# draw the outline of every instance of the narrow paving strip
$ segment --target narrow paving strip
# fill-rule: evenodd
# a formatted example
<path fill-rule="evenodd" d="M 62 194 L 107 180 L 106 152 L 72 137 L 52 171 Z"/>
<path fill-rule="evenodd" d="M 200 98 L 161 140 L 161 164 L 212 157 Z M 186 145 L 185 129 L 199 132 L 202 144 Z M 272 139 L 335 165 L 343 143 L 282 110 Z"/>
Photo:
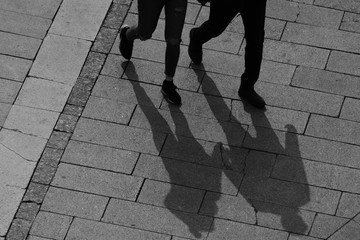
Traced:
<path fill-rule="evenodd" d="M 0 69 L 8 91 L 0 92 L 5 107 L 0 140 L 7 171 L 0 176 L 12 184 L 10 189 L 1 190 L 13 209 L 5 208 L 9 217 L 0 221 L 6 230 L 12 220 L 10 228 L 0 239 L 24 239 L 33 240 L 56 239 L 145 239 L 184 240 L 188 239 L 311 240 L 360 240 L 360 144 L 358 136 L 360 125 L 360 95 L 358 90 L 360 49 L 359 32 L 360 4 L 350 0 L 268 0 L 263 65 L 257 88 L 268 104 L 266 111 L 255 110 L 238 100 L 237 91 L 243 70 L 244 34 L 240 17 L 236 18 L 224 34 L 204 45 L 204 66 L 193 66 L 187 54 L 189 30 L 207 20 L 210 6 L 202 6 L 195 0 L 189 0 L 176 82 L 185 103 L 179 108 L 167 105 L 159 91 L 163 78 L 165 43 L 163 37 L 165 22 L 162 15 L 157 29 L 149 41 L 136 41 L 132 60 L 128 62 L 120 56 L 118 31 L 123 23 L 131 24 L 137 22 L 137 2 L 130 0 L 97 1 L 43 0 L 30 1 L 16 0 L 24 6 L 15 13 L 28 15 L 14 15 L 15 4 L 9 0 L 0 0 L 0 6 L 9 22 L 3 25 L 0 34 L 8 43 L 1 48 L 0 62 L 17 64 L 17 72 Z M 7 34 L 17 20 L 28 17 L 28 21 L 40 21 L 29 17 L 42 13 L 40 27 L 11 35 Z M 12 50 L 15 38 L 24 48 Z M 50 2 L 58 7 L 54 10 L 45 4 Z M 47 20 L 57 13 L 52 25 Z"/>

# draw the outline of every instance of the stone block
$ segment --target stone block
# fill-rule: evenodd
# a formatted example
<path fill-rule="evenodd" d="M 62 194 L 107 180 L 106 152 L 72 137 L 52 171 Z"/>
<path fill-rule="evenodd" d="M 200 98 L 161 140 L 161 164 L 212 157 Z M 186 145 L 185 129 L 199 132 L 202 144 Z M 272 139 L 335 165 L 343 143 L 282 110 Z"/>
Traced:
<path fill-rule="evenodd" d="M 165 139 L 165 134 L 137 128 L 111 123 L 97 121 L 84 118 L 80 118 L 78 124 L 72 137 L 73 140 L 77 140 L 116 148 L 120 148 L 132 151 L 136 151 L 145 153 L 158 154 L 163 143 Z"/>
<path fill-rule="evenodd" d="M 72 217 L 41 211 L 40 211 L 37 216 L 34 222 L 30 231 L 30 235 L 31 234 L 41 237 L 55 239 L 60 240 L 64 239 L 72 221 Z"/>
<path fill-rule="evenodd" d="M 345 12 L 344 15 L 344 17 L 341 23 L 340 29 L 343 30 L 359 33 L 360 33 L 360 28 L 359 24 L 360 18 L 360 14 L 351 13 L 347 12 Z"/>
<path fill-rule="evenodd" d="M 6 10 L 25 14 L 30 15 L 37 16 L 45 18 L 52 19 L 55 15 L 60 4 L 61 4 L 61 0 L 30 0 L 32 1 L 24 0 L 2 0 L 0 3 L 0 8 Z"/>
<path fill-rule="evenodd" d="M 60 214 L 79 217 L 87 219 L 100 220 L 105 209 L 109 199 L 105 197 L 95 195 L 58 188 L 50 187 L 47 193 L 43 203 L 41 206 L 41 211 L 47 211 Z"/>
<path fill-rule="evenodd" d="M 71 136 L 71 133 L 65 132 L 63 132 L 53 131 L 47 143 L 46 147 L 58 149 L 65 149 Z"/>
<path fill-rule="evenodd" d="M 170 240 L 171 236 L 143 230 L 111 224 L 86 220 L 85 219 L 75 218 L 71 226 L 68 234 L 67 239 L 79 238 L 84 239 L 112 240 L 124 239 L 129 240 Z"/>
<path fill-rule="evenodd" d="M 308 4 L 299 4 L 299 14 L 297 17 L 296 22 L 301 23 L 317 26 L 323 27 L 330 28 L 338 29 L 340 25 L 343 15 L 343 12 L 338 10 L 327 8 L 320 7 Z"/>
<path fill-rule="evenodd" d="M 109 53 L 114 44 L 114 42 L 116 38 L 118 35 L 118 30 L 104 27 L 101 27 L 93 45 L 91 49 L 93 51 L 104 53 Z M 118 47 L 118 45 L 115 46 Z"/>
<path fill-rule="evenodd" d="M 74 85 L 76 80 L 80 73 L 80 72 L 90 48 L 91 42 L 79 39 L 49 34 L 45 39 L 34 63 L 30 71 L 30 76 L 56 81 L 70 85 Z"/>
<path fill-rule="evenodd" d="M 125 103 L 119 101 L 115 101 L 108 99 L 91 96 L 88 101 L 82 115 L 84 117 L 110 122 L 117 123 L 125 125 L 129 123 L 131 117 L 134 110 L 136 106 L 135 104 Z"/>
<path fill-rule="evenodd" d="M 62 163 L 59 166 L 53 181 L 51 185 L 55 186 L 83 192 L 92 193 L 100 195 L 130 200 L 135 200 L 141 186 L 143 179 L 138 177 L 122 174 L 90 168 Z"/>
<path fill-rule="evenodd" d="M 358 1 L 348 0 L 344 0 L 340 1 L 336 0 L 315 0 L 314 3 L 316 5 L 332 8 L 352 12 L 360 13 L 360 4 Z"/>
<path fill-rule="evenodd" d="M 356 223 L 355 221 L 351 220 L 346 224 L 338 231 L 335 234 L 328 238 L 328 240 L 357 240 L 360 234 L 360 224 Z"/>
<path fill-rule="evenodd" d="M 199 209 L 205 194 L 205 191 L 181 186 L 157 181 L 150 180 L 146 180 L 143 185 L 137 200 L 137 202 L 166 208 L 180 211 L 185 212 L 193 213 L 197 213 Z"/>
<path fill-rule="evenodd" d="M 326 69 L 329 70 L 337 72 L 350 74 L 353 75 L 360 76 L 360 55 L 358 54 L 347 53 L 345 52 L 333 51 L 330 55 Z"/>
<path fill-rule="evenodd" d="M 294 234 L 290 233 L 289 238 L 288 240 L 319 240 L 321 239 L 317 238 L 307 236 Z"/>
<path fill-rule="evenodd" d="M 14 34 L 5 32 L 0 32 L 0 38 L 2 39 L 2 43 L 0 46 L 0 54 L 10 55 L 11 56 L 23 58 L 32 60 L 33 59 L 34 59 L 40 46 L 42 42 L 40 39 L 37 39 L 19 35 Z"/>
<path fill-rule="evenodd" d="M 349 98 L 345 98 L 345 100 L 341 111 L 340 118 L 353 121 L 360 122 L 360 101 L 357 99 Z"/>
<path fill-rule="evenodd" d="M 204 239 L 210 227 L 212 220 L 212 218 L 163 208 L 115 199 L 111 199 L 103 218 L 102 221 L 119 225 L 133 227 L 149 231 L 189 238 L 195 238 Z"/>
<path fill-rule="evenodd" d="M 30 182 L 30 183 L 23 199 L 24 202 L 34 202 L 38 204 L 41 204 L 47 192 L 48 188 L 48 186 L 46 185 Z"/>
<path fill-rule="evenodd" d="M 269 0 L 267 3 L 266 16 L 268 17 L 289 21 L 295 21 L 299 12 L 298 5 L 299 7 L 298 3 L 288 1 L 276 0 Z"/>
<path fill-rule="evenodd" d="M 32 202 L 22 202 L 20 205 L 15 217 L 19 219 L 23 219 L 31 222 L 34 221 L 37 214 L 41 206 L 36 203 Z"/>
<path fill-rule="evenodd" d="M 79 118 L 77 116 L 65 114 L 61 114 L 59 117 L 58 121 L 54 129 L 62 132 L 66 132 L 70 133 L 73 132 L 76 126 L 77 122 Z"/>
<path fill-rule="evenodd" d="M 17 95 L 19 90 L 20 90 L 21 84 L 17 82 L 3 79 L 0 78 L 0 101 L 1 103 L 5 103 L 12 104 L 14 101 Z"/>
<path fill-rule="evenodd" d="M 360 211 L 359 212 L 360 206 L 360 195 L 356 194 L 347 193 L 343 193 L 340 200 L 338 210 L 337 208 L 336 216 L 338 216 L 346 218 L 352 218 L 356 216 Z"/>
<path fill-rule="evenodd" d="M 12 80 L 20 82 L 24 81 L 25 78 L 32 64 L 32 61 L 26 59 L 18 58 L 11 56 L 1 55 L 0 53 L 0 77 L 3 78 Z"/>
<path fill-rule="evenodd" d="M 334 216 L 321 214 L 317 214 L 310 233 L 310 236 L 317 237 L 324 239 L 326 239 L 332 235 L 337 231 L 343 226 L 345 225 L 348 220 L 348 219 L 338 217 Z"/>
<path fill-rule="evenodd" d="M 64 162 L 85 166 L 111 171 L 124 173 L 131 174 L 134 167 L 139 156 L 139 154 L 137 153 L 124 150 L 97 145 L 81 142 L 73 141 L 71 140 L 68 145 L 62 157 L 61 161 Z"/>
<path fill-rule="evenodd" d="M 360 131 L 360 123 L 340 119 L 336 118 L 332 118 L 318 115 L 312 115 L 310 118 L 307 129 L 305 133 L 307 135 L 337 141 L 344 142 L 357 145 L 360 145 L 360 141 L 359 137 Z"/>
<path fill-rule="evenodd" d="M 14 219 L 9 230 L 7 234 L 7 238 L 6 239 L 10 240 L 25 239 L 28 234 L 29 231 L 31 226 L 31 222 L 26 220 L 15 218 L 17 219 Z"/>
<path fill-rule="evenodd" d="M 99 75 L 100 71 L 104 64 L 106 57 L 106 55 L 101 53 L 95 52 L 90 52 L 88 56 L 87 57 L 82 70 L 80 74 L 80 78 L 77 79 L 76 85 L 80 84 L 81 85 L 87 90 L 91 90 L 95 81 Z"/>
<path fill-rule="evenodd" d="M 0 127 L 2 127 L 11 109 L 12 105 L 10 104 L 8 104 L 0 103 Z"/>

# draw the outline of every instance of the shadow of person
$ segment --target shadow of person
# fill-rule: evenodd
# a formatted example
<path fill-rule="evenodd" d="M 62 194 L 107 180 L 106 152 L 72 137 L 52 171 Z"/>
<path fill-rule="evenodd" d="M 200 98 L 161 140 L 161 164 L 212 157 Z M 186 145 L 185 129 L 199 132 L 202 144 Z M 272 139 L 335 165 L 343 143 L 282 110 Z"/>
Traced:
<path fill-rule="evenodd" d="M 186 118 L 179 107 L 169 106 L 171 111 L 160 110 L 156 107 L 140 83 L 134 64 L 130 61 L 122 64 L 126 76 L 129 78 L 138 101 L 138 106 L 146 118 L 153 132 L 162 132 L 167 134 L 165 144 L 158 140 L 154 139 L 155 144 L 169 177 L 170 189 L 164 200 L 165 207 L 180 220 L 187 225 L 189 231 L 193 236 L 188 237 L 202 238 L 202 232 L 206 233 L 211 231 L 212 219 L 211 217 L 197 215 L 203 196 L 200 197 L 198 202 L 187 201 L 186 199 L 191 199 L 186 189 L 194 188 L 192 191 L 197 191 L 196 188 L 210 190 L 214 192 L 220 192 L 222 171 L 208 166 L 198 165 L 199 161 L 204 161 L 215 162 L 220 161 L 220 149 L 218 144 L 214 144 L 212 150 L 205 151 L 204 147 L 195 139 L 190 129 Z M 188 153 L 188 157 L 182 161 L 177 161 L 164 156 L 164 145 L 177 147 Z M 219 199 L 216 197 L 212 199 L 215 204 L 209 204 L 208 211 L 210 216 L 215 216 L 218 210 L 215 202 Z M 197 190 L 204 195 L 204 190 Z M 188 186 L 188 188 L 182 186 Z M 169 118 L 170 113 L 171 119 Z"/>
<path fill-rule="evenodd" d="M 287 231 L 301 234 L 305 234 L 309 227 L 302 218 L 300 214 L 299 208 L 310 201 L 310 193 L 304 168 L 301 158 L 296 128 L 289 124 L 285 126 L 286 130 L 285 137 L 285 146 L 283 147 L 280 142 L 278 136 L 272 128 L 270 123 L 265 114 L 266 109 L 260 110 L 253 107 L 243 102 L 244 111 L 250 115 L 251 119 L 251 123 L 245 137 L 243 144 L 245 148 L 251 150 L 247 157 L 244 172 L 244 178 L 239 189 L 239 194 L 246 199 L 256 212 L 270 213 L 280 216 L 280 221 L 283 228 Z M 221 104 L 214 105 L 210 98 L 209 91 L 213 96 L 217 96 L 223 99 L 215 83 L 207 74 L 202 64 L 197 70 L 193 69 L 197 75 L 201 88 L 213 114 L 223 128 L 225 135 L 229 137 L 232 133 L 227 131 L 217 109 L 221 108 L 224 109 L 228 108 L 224 100 Z M 226 148 L 222 149 L 224 161 L 230 163 L 238 160 L 224 157 L 226 156 L 237 156 L 231 153 L 237 149 L 231 145 Z M 257 150 L 264 151 L 268 154 L 275 156 L 277 158 L 261 159 L 262 155 L 251 154 Z M 287 168 L 289 161 L 291 161 L 292 169 L 296 169 L 295 176 L 288 176 L 292 174 Z M 232 113 L 229 108 L 230 118 L 233 122 L 241 124 Z M 296 177 L 302 184 L 295 183 L 291 182 L 292 177 Z M 199 74 L 199 69 L 205 72 L 205 74 Z M 282 179 L 284 175 L 286 179 Z"/>

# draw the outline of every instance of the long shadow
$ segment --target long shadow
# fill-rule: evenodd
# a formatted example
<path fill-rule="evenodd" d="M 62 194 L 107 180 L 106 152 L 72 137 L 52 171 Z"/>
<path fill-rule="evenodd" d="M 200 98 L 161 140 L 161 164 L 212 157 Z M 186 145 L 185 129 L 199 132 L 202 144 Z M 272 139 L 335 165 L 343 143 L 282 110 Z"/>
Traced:
<path fill-rule="evenodd" d="M 256 109 L 243 102 L 244 109 L 251 117 L 255 137 L 252 137 L 248 130 L 244 140 L 244 146 L 250 150 L 254 147 L 255 151 L 257 146 L 266 144 L 266 147 L 260 147 L 260 149 L 264 148 L 271 153 L 276 153 L 276 161 L 280 161 L 288 156 L 291 156 L 292 164 L 297 169 L 296 178 L 302 182 L 302 184 L 298 184 L 280 180 L 272 177 L 272 173 L 274 166 L 274 160 L 265 161 L 251 157 L 247 158 L 246 165 L 244 172 L 244 179 L 239 190 L 239 194 L 243 196 L 254 208 L 255 212 L 262 212 L 271 213 L 280 216 L 282 226 L 286 231 L 305 234 L 309 227 L 302 218 L 298 209 L 310 201 L 310 194 L 306 175 L 302 161 L 295 127 L 289 124 L 284 127 L 288 130 L 285 134 L 285 146 L 283 147 L 265 114 L 266 109 L 262 110 Z M 229 137 L 232 133 L 226 131 L 224 124 L 217 110 L 218 108 L 229 109 L 223 100 L 221 106 L 217 105 L 215 106 L 206 92 L 210 91 L 212 95 L 222 97 L 215 83 L 207 74 L 203 66 L 200 68 L 206 73 L 203 75 L 197 74 L 202 89 L 213 114 L 223 128 L 225 135 Z M 237 149 L 230 145 L 223 152 L 228 151 L 228 156 L 237 156 L 230 153 Z M 286 167 L 279 164 L 276 172 L 281 174 L 287 171 Z M 229 108 L 231 121 L 241 124 L 232 113 Z M 231 162 L 237 159 L 227 160 Z"/>

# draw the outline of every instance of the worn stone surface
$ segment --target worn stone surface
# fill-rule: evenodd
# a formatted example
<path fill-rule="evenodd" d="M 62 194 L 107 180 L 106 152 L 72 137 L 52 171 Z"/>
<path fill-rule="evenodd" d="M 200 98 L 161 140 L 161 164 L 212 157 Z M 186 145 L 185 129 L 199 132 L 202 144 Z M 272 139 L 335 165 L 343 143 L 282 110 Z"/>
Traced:
<path fill-rule="evenodd" d="M 12 104 L 14 101 L 20 89 L 21 85 L 20 83 L 3 79 L 0 78 L 0 101 L 1 103 L 5 103 Z"/>
<path fill-rule="evenodd" d="M 25 78 L 29 70 L 32 63 L 32 61 L 30 60 L 0 54 L 0 77 L 3 78 L 12 80 L 20 82 L 24 81 Z"/>
<path fill-rule="evenodd" d="M 337 72 L 360 76 L 360 69 L 359 65 L 360 65 L 359 61 L 360 57 L 359 54 L 346 53 L 346 52 L 333 51 L 330 55 L 326 69 Z"/>
<path fill-rule="evenodd" d="M 317 237 L 326 239 L 333 234 L 348 222 L 348 219 L 338 217 L 329 215 L 319 214 L 316 217 L 311 230 L 310 235 L 314 237 Z"/>
<path fill-rule="evenodd" d="M 2 39 L 2 43 L 0 46 L 0 54 L 10 55 L 12 56 L 33 60 L 41 44 L 41 40 L 25 36 L 4 32 L 0 32 L 0 38 Z"/>

